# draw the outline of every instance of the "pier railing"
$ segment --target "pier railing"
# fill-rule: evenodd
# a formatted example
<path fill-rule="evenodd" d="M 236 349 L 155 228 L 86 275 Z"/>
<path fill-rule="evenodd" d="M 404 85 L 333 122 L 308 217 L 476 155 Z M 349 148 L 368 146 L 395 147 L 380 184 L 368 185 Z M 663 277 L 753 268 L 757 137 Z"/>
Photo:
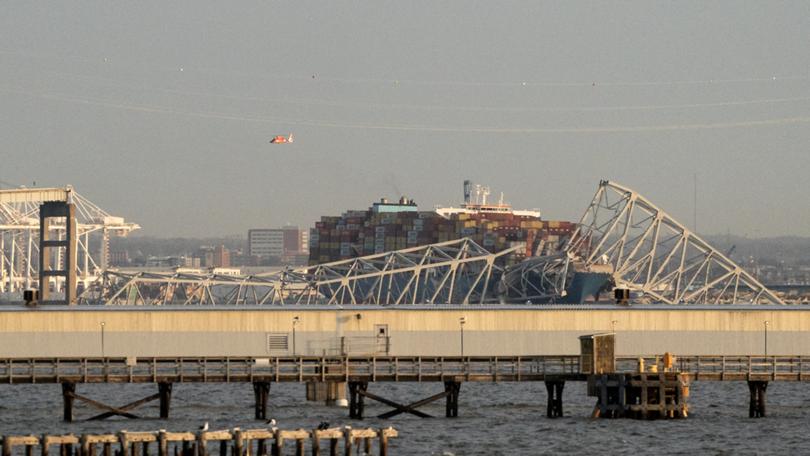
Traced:
<path fill-rule="evenodd" d="M 16 358 L 0 359 L 0 383 L 128 383 L 195 382 L 210 383 L 233 382 L 375 381 L 441 381 L 453 379 L 460 381 L 540 381 L 549 376 L 563 376 L 573 379 L 580 377 L 579 356 L 527 356 L 521 357 L 296 357 L 255 358 L 217 357 L 171 358 Z"/>
<path fill-rule="evenodd" d="M 796 356 L 742 356 L 703 355 L 699 356 L 676 356 L 671 370 L 690 374 L 691 380 L 714 381 L 810 381 L 810 357 Z M 662 356 L 648 356 L 616 358 L 617 371 L 638 371 L 639 359 L 643 359 L 644 365 L 648 372 L 653 365 L 660 373 L 664 369 Z"/>
<path fill-rule="evenodd" d="M 580 355 L 546 355 L 541 356 L 489 357 L 278 357 L 264 358 L 242 357 L 125 358 L 121 357 L 91 358 L 0 358 L 0 383 L 8 384 L 25 383 L 179 383 L 188 382 L 211 383 L 234 382 L 299 382 L 316 381 L 329 382 L 352 381 L 418 382 L 425 381 L 476 381 L 480 382 L 541 381 L 550 379 L 584 380 L 586 376 L 580 372 Z M 761 380 L 766 381 L 810 381 L 810 357 L 793 356 L 676 356 L 671 370 L 689 374 L 693 380 L 720 381 Z M 645 372 L 664 371 L 663 356 L 646 355 L 616 358 L 616 372 L 639 372 L 639 359 L 643 359 Z"/>

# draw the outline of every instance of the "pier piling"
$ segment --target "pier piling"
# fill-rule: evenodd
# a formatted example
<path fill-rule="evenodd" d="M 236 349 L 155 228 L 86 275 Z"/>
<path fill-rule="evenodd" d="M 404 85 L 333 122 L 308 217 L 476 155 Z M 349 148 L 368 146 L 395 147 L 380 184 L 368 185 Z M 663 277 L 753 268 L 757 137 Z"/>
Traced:
<path fill-rule="evenodd" d="M 750 381 L 749 379 L 748 384 L 750 394 L 749 417 L 754 418 L 766 417 L 766 392 L 768 384 L 768 381 Z"/>
<path fill-rule="evenodd" d="M 66 422 L 73 422 L 74 418 L 73 409 L 76 386 L 76 384 L 71 382 L 63 382 L 62 385 L 63 407 L 63 420 Z"/>
<path fill-rule="evenodd" d="M 563 415 L 563 389 L 565 384 L 565 380 L 546 380 L 545 383 L 547 390 L 548 397 L 547 410 L 547 417 L 551 418 L 562 417 Z"/>
<path fill-rule="evenodd" d="M 454 381 L 445 381 L 446 403 L 446 418 L 458 417 L 458 402 L 461 383 Z"/>
<path fill-rule="evenodd" d="M 172 388 L 173 384 L 169 382 L 159 382 L 158 385 L 159 394 L 160 412 L 160 419 L 168 419 L 169 417 Z"/>
<path fill-rule="evenodd" d="M 349 406 L 349 416 L 353 419 L 362 419 L 364 411 L 364 401 L 365 395 L 361 394 L 367 392 L 368 382 L 349 382 L 349 393 L 350 397 Z"/>
<path fill-rule="evenodd" d="M 261 382 L 253 382 L 253 386 L 255 399 L 255 419 L 260 420 L 265 420 L 267 416 L 267 411 L 268 399 L 270 388 L 270 382 L 259 381 Z"/>

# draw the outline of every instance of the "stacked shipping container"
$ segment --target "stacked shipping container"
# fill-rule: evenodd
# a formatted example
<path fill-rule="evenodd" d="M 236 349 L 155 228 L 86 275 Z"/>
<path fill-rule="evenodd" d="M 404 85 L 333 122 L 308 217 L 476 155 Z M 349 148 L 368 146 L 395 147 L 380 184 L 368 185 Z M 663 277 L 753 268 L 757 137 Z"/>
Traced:
<path fill-rule="evenodd" d="M 340 216 L 322 216 L 310 233 L 310 264 L 317 264 L 458 239 L 467 236 L 493 253 L 515 246 L 519 247 L 518 257 L 542 255 L 557 249 L 564 240 L 573 232 L 575 224 L 567 221 L 548 221 L 532 216 L 484 212 L 451 214 L 446 217 L 433 212 L 411 210 L 396 212 L 382 212 L 371 209 L 364 211 L 349 210 Z"/>

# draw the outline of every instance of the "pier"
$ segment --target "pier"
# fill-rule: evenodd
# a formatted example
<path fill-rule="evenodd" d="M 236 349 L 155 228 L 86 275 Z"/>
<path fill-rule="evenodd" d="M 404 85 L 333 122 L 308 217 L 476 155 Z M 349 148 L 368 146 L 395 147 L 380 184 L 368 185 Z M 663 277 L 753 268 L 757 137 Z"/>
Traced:
<path fill-rule="evenodd" d="M 253 386 L 256 419 L 266 419 L 273 383 L 287 382 L 328 384 L 335 388 L 348 388 L 350 401 L 349 414 L 351 418 L 363 419 L 366 398 L 392 406 L 392 411 L 382 414 L 381 419 L 404 413 L 427 417 L 418 407 L 445 398 L 447 418 L 459 416 L 459 400 L 464 382 L 544 382 L 548 391 L 547 417 L 558 417 L 563 415 L 563 390 L 566 382 L 596 381 L 604 375 L 610 373 L 612 381 L 627 376 L 626 385 L 635 387 L 634 382 L 653 380 L 637 378 L 640 365 L 646 370 L 640 373 L 652 379 L 667 372 L 681 377 L 665 380 L 747 382 L 750 389 L 751 418 L 766 416 L 765 395 L 769 382 L 810 382 L 810 357 L 798 356 L 675 356 L 668 366 L 664 356 L 615 357 L 613 372 L 593 372 L 592 358 L 586 355 L 506 357 L 289 357 L 265 358 L 233 357 L 141 358 L 0 358 L 0 384 L 62 384 L 64 420 L 74 421 L 73 404 L 77 400 L 87 403 L 103 412 L 87 419 L 101 419 L 115 415 L 136 419 L 134 409 L 150 401 L 160 401 L 160 418 L 168 418 L 173 385 L 185 383 L 249 383 Z M 125 384 L 151 383 L 156 385 L 156 394 L 119 406 L 110 406 L 81 395 L 78 386 L 93 383 Z M 379 396 L 370 386 L 377 382 L 419 382 L 439 386 L 438 391 L 429 397 L 405 404 L 399 401 Z M 603 386 L 619 385 L 607 382 Z M 665 404 L 666 400 L 654 404 Z"/>
<path fill-rule="evenodd" d="M 276 428 L 243 430 L 239 428 L 228 430 L 189 432 L 170 432 L 162 429 L 154 432 L 131 432 L 123 431 L 111 434 L 55 435 L 14 435 L 0 436 L 2 456 L 10 456 L 21 453 L 19 449 L 27 456 L 33 456 L 36 451 L 43 456 L 54 454 L 61 456 L 222 456 L 269 456 L 282 456 L 287 442 L 294 447 L 295 456 L 303 456 L 307 448 L 312 456 L 322 455 L 321 442 L 327 442 L 323 450 L 331 456 L 342 454 L 348 456 L 361 449 L 367 454 L 377 454 L 384 456 L 388 454 L 389 439 L 398 437 L 398 432 L 394 428 L 371 429 L 357 429 L 347 426 L 343 428 L 282 430 Z M 59 449 L 52 454 L 51 449 Z"/>

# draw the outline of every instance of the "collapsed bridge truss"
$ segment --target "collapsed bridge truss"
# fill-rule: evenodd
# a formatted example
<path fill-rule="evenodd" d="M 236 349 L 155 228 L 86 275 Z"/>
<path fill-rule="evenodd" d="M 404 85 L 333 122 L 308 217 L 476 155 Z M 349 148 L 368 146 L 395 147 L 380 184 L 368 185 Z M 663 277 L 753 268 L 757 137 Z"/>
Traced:
<path fill-rule="evenodd" d="M 505 263 L 515 248 L 496 253 L 491 253 L 468 238 L 296 269 L 286 269 L 277 273 L 249 276 L 232 276 L 209 274 L 126 272 L 106 271 L 101 281 L 80 296 L 80 303 L 90 304 L 95 303 L 135 305 L 241 305 L 292 304 L 370 304 L 383 305 L 433 303 L 480 303 L 497 302 L 497 294 L 493 288 L 504 269 Z"/>
<path fill-rule="evenodd" d="M 617 288 L 630 290 L 633 302 L 675 304 L 783 304 L 782 300 L 748 273 L 683 225 L 635 191 L 612 182 L 602 181 L 572 236 L 558 252 L 548 256 L 528 258 L 512 265 L 517 247 L 496 253 L 489 252 L 468 238 L 263 275 L 237 277 L 208 274 L 105 272 L 100 281 L 80 295 L 80 303 L 147 305 L 187 304 L 228 305 L 300 304 L 391 304 L 580 303 Z"/>
<path fill-rule="evenodd" d="M 629 289 L 640 294 L 643 299 L 670 304 L 696 303 L 707 304 L 736 303 L 764 304 L 782 304 L 781 300 L 750 274 L 700 237 L 635 191 L 612 182 L 602 181 L 592 201 L 579 223 L 578 227 L 565 247 L 566 251 L 581 258 L 585 268 L 600 265 L 609 265 L 616 287 Z"/>

